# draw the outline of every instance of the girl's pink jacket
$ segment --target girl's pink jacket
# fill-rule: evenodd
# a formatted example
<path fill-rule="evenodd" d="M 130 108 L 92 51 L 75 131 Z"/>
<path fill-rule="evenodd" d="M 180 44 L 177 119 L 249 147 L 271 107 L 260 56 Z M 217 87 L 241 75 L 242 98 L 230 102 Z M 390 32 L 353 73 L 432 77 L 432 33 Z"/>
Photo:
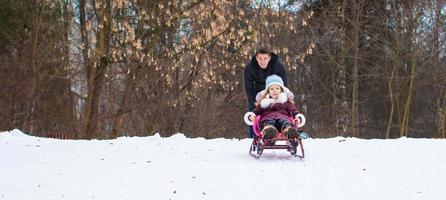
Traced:
<path fill-rule="evenodd" d="M 299 113 L 297 108 L 294 104 L 289 101 L 284 102 L 286 103 L 275 103 L 271 105 L 266 108 L 262 108 L 260 105 L 256 107 L 253 111 L 256 115 L 261 115 L 261 119 L 259 123 L 260 124 L 269 119 L 287 119 L 287 120 L 293 117 Z"/>

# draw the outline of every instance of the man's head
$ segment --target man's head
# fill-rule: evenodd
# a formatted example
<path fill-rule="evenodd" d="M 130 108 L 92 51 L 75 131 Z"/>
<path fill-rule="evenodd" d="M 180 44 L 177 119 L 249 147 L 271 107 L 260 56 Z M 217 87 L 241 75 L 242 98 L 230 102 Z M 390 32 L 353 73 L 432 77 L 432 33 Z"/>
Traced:
<path fill-rule="evenodd" d="M 265 48 L 260 48 L 256 53 L 256 59 L 259 65 L 262 69 L 266 69 L 268 66 L 268 64 L 271 59 L 271 52 Z"/>

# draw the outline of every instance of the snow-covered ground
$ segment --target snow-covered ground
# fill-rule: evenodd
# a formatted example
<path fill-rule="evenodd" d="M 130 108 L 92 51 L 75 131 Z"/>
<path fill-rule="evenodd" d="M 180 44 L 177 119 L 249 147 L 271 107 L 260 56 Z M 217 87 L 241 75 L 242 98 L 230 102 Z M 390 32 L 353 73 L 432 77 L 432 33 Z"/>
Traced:
<path fill-rule="evenodd" d="M 208 140 L 201 138 L 190 139 L 179 133 L 166 139 L 157 135 L 149 137 L 124 137 L 113 140 L 93 141 L 47 139 L 27 136 L 18 130 L 0 133 L 0 200 L 92 199 L 117 200 L 145 199 L 156 200 L 242 199 L 247 200 L 278 199 L 323 200 L 437 200 L 444 199 L 446 195 L 446 140 L 432 139 L 412 139 L 404 138 L 392 140 L 344 138 L 316 139 L 308 139 L 304 141 L 306 153 L 304 160 L 294 157 L 284 150 L 266 150 L 260 159 L 255 159 L 248 154 L 251 139 L 214 139 Z"/>

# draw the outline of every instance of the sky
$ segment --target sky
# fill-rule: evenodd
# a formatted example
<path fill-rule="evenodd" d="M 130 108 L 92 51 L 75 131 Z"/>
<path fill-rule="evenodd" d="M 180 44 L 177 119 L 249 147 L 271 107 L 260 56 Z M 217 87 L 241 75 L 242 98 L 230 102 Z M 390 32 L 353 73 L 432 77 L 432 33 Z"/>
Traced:
<path fill-rule="evenodd" d="M 250 156 L 248 152 L 252 139 L 222 139 L 188 138 L 180 133 L 164 138 L 157 135 L 145 137 L 122 137 L 111 140 L 59 140 L 29 136 L 17 129 L 7 132 L 0 132 L 0 200 L 94 199 L 113 200 L 130 199 L 164 200 L 233 199 L 256 200 L 269 199 L 344 200 L 397 200 L 441 200 L 446 196 L 446 139 L 415 139 L 411 138 L 389 139 L 378 139 L 336 138 L 320 139 L 310 138 L 303 141 L 305 149 L 305 158 L 301 159 L 284 150 L 266 150 L 259 159 Z"/>

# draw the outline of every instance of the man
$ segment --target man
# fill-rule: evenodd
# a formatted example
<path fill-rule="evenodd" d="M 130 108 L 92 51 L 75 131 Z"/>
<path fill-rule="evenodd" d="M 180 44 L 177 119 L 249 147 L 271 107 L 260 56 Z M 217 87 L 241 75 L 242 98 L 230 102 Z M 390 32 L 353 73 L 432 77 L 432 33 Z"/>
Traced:
<path fill-rule="evenodd" d="M 255 108 L 256 95 L 263 90 L 264 90 L 266 77 L 275 74 L 281 77 L 284 83 L 285 87 L 287 87 L 287 79 L 285 70 L 283 65 L 280 61 L 278 56 L 267 49 L 261 47 L 252 58 L 250 62 L 246 65 L 244 75 L 244 81 L 246 93 L 248 101 L 248 110 L 251 111 Z M 249 137 L 253 139 L 254 132 L 251 125 L 249 128 Z"/>

